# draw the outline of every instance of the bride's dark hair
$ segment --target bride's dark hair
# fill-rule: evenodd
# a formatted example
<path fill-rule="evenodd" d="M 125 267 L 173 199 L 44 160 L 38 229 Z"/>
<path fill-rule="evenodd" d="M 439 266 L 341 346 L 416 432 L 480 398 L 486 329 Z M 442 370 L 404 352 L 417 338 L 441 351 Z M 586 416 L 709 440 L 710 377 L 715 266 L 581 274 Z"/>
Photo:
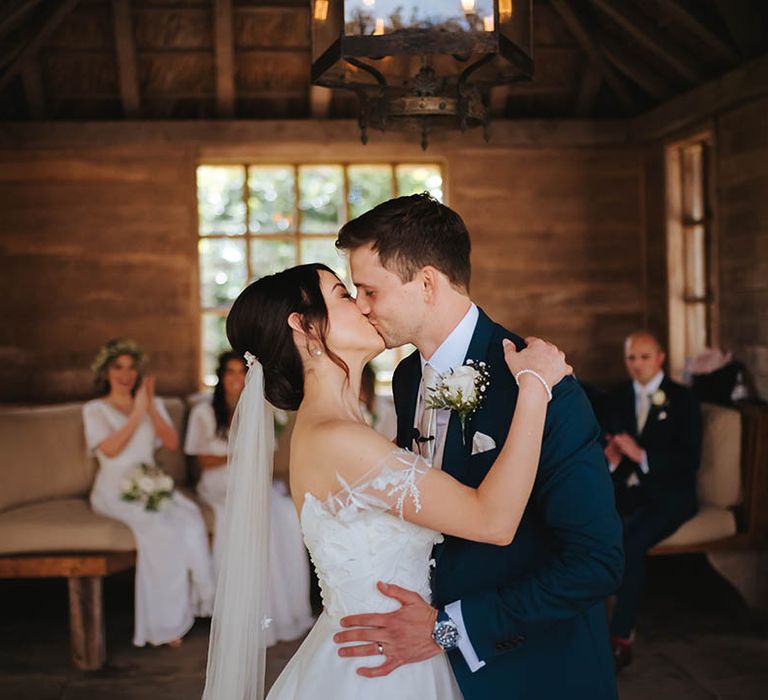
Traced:
<path fill-rule="evenodd" d="M 234 351 L 242 356 L 247 352 L 253 354 L 263 366 L 265 383 L 265 396 L 272 405 L 285 410 L 296 410 L 304 396 L 304 377 L 303 364 L 288 323 L 289 316 L 294 312 L 300 315 L 304 332 L 316 339 L 330 359 L 348 374 L 348 366 L 327 347 L 328 314 L 320 283 L 320 270 L 336 274 L 324 264 L 314 263 L 297 266 L 259 279 L 245 288 L 234 302 L 226 321 L 227 337 Z"/>

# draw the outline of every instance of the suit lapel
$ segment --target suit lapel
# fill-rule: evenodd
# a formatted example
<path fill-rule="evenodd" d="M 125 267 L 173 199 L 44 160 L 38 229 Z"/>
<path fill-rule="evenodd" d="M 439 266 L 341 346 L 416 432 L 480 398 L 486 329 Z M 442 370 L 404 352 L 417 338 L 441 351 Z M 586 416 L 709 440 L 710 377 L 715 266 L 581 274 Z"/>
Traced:
<path fill-rule="evenodd" d="M 415 419 L 416 405 L 421 378 L 421 367 L 418 350 L 402 361 L 397 386 L 392 388 L 396 399 L 396 410 L 398 430 L 397 437 L 398 446 L 413 450 L 413 430 Z"/>
<path fill-rule="evenodd" d="M 460 420 L 457 414 L 452 413 L 448 425 L 442 463 L 442 469 L 459 480 L 463 481 L 471 454 L 471 441 L 468 436 L 472 434 L 473 415 L 466 420 L 464 439 L 462 437 Z M 472 359 L 476 362 L 486 360 L 494 325 L 490 318 L 479 308 L 478 320 L 464 360 Z"/>
<path fill-rule="evenodd" d="M 637 416 L 634 387 L 631 381 L 626 386 L 623 396 L 622 403 L 622 420 L 625 426 L 629 428 L 630 434 L 636 437 L 638 436 L 637 423 Z"/>

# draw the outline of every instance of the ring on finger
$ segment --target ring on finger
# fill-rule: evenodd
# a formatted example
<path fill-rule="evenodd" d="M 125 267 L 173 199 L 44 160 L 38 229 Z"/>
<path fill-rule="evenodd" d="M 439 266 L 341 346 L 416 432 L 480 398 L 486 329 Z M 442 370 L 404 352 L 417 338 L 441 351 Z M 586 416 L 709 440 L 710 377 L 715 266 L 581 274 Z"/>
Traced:
<path fill-rule="evenodd" d="M 381 642 L 376 642 L 377 651 L 379 655 L 384 655 L 384 650 L 383 646 Z"/>

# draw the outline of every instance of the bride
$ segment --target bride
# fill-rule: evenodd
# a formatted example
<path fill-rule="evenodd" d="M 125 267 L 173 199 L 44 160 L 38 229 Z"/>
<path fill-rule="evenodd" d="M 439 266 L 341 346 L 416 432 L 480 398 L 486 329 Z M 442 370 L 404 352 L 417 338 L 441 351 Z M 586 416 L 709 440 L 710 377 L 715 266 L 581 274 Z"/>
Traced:
<path fill-rule="evenodd" d="M 461 696 L 445 654 L 432 655 L 421 663 L 402 666 L 388 676 L 371 679 L 358 674 L 353 660 L 341 658 L 333 641 L 341 617 L 354 613 L 391 611 L 397 604 L 376 589 L 379 581 L 417 591 L 429 601 L 430 552 L 443 533 L 490 544 L 508 544 L 513 538 L 531 492 L 537 467 L 548 400 L 548 390 L 573 370 L 553 345 L 534 339 L 520 353 L 506 340 L 504 352 L 509 371 L 534 370 L 520 375 L 516 409 L 506 442 L 490 472 L 476 490 L 468 487 L 438 469 L 431 469 L 418 455 L 395 447 L 366 424 L 358 402 L 362 367 L 385 348 L 382 340 L 336 275 L 324 265 L 309 263 L 252 282 L 236 299 L 226 323 L 231 347 L 248 358 L 250 367 L 230 435 L 231 479 L 224 520 L 224 558 L 215 601 L 204 700 L 261 700 L 264 688 L 268 532 L 273 430 L 271 406 L 298 411 L 291 444 L 290 485 L 305 539 L 320 580 L 325 610 L 271 689 L 267 700 L 417 698 L 421 700 L 458 700 Z M 375 650 L 386 656 L 386 645 L 378 643 Z"/>

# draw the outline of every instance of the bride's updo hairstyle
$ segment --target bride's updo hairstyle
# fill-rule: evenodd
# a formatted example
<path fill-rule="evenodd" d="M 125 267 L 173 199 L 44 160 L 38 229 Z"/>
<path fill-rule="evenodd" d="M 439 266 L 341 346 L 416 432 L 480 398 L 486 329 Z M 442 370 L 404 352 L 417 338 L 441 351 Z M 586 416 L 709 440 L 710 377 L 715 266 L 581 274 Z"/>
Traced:
<path fill-rule="evenodd" d="M 312 263 L 294 267 L 259 279 L 245 288 L 234 302 L 226 321 L 226 333 L 232 348 L 242 357 L 247 351 L 254 355 L 263 366 L 266 398 L 274 407 L 287 410 L 296 410 L 303 399 L 304 391 L 304 372 L 302 360 L 293 338 L 293 332 L 287 322 L 291 314 L 298 313 L 302 320 L 302 329 L 320 345 L 327 356 L 348 374 L 346 363 L 327 348 L 328 314 L 320 283 L 320 270 L 336 274 L 324 264 Z"/>

